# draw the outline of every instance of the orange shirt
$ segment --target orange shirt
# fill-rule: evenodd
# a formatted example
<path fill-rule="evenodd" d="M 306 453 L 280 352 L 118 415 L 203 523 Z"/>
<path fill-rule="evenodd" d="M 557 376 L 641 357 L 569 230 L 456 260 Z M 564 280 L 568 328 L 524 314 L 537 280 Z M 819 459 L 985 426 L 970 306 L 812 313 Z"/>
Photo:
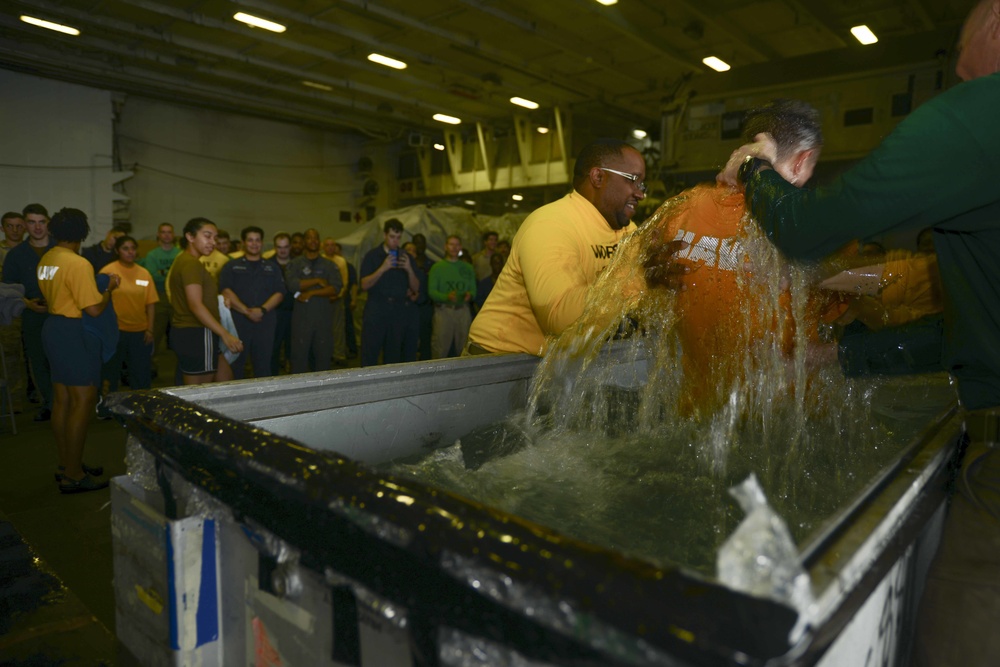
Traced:
<path fill-rule="evenodd" d="M 678 334 L 681 343 L 687 400 L 712 409 L 718 400 L 724 400 L 736 379 L 741 375 L 748 352 L 756 342 L 773 335 L 779 318 L 784 323 L 782 347 L 787 353 L 792 345 L 789 292 L 783 291 L 776 298 L 771 295 L 771 286 L 754 278 L 747 268 L 749 258 L 744 245 L 742 219 L 745 211 L 743 193 L 715 184 L 697 186 L 678 196 L 687 200 L 666 220 L 666 240 L 683 240 L 690 245 L 676 256 L 676 261 L 690 266 L 690 272 L 682 279 L 685 289 L 677 293 Z"/>
<path fill-rule="evenodd" d="M 120 286 L 112 293 L 112 301 L 118 320 L 119 330 L 127 332 L 143 332 L 152 327 L 147 321 L 146 305 L 156 303 L 159 299 L 150 272 L 136 263 L 130 268 L 125 267 L 120 261 L 114 261 L 101 269 L 100 274 L 118 274 L 121 280 Z"/>
<path fill-rule="evenodd" d="M 56 246 L 47 251 L 40 259 L 37 269 L 39 287 L 48 306 L 49 313 L 75 319 L 82 318 L 82 309 L 100 303 L 103 298 L 97 288 L 92 264 L 78 254 L 64 247 Z"/>

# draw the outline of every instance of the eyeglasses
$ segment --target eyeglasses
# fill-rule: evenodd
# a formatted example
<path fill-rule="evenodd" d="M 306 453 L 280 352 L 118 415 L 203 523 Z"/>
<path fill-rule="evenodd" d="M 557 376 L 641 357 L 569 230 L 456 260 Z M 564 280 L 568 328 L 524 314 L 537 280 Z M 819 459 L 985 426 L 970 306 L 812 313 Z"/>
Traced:
<path fill-rule="evenodd" d="M 647 192 L 647 185 L 642 181 L 638 175 L 607 168 L 599 167 L 600 170 L 616 174 L 630 181 L 644 194 Z"/>

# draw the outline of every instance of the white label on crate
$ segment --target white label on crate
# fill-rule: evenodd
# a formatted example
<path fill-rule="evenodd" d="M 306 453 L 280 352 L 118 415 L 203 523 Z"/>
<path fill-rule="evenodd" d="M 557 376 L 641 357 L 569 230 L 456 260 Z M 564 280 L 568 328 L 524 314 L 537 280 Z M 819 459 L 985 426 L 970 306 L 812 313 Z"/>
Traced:
<path fill-rule="evenodd" d="M 899 657 L 902 626 L 905 620 L 904 607 L 907 590 L 907 574 L 913 554 L 912 544 L 886 575 L 820 661 L 817 667 L 872 667 L 895 664 Z"/>
<path fill-rule="evenodd" d="M 313 633 L 315 626 L 315 616 L 303 608 L 289 601 L 285 600 L 259 589 L 258 580 L 253 576 L 248 576 L 246 582 L 248 599 L 252 596 L 254 603 L 266 608 L 282 619 L 304 632 L 309 634 Z"/>

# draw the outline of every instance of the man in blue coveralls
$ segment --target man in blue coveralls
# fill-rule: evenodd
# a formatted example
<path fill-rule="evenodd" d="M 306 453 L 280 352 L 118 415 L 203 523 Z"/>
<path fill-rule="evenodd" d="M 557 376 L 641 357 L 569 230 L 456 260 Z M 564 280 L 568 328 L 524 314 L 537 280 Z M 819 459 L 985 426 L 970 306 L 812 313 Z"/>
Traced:
<path fill-rule="evenodd" d="M 378 365 L 380 354 L 384 363 L 416 361 L 419 321 L 415 298 L 419 295 L 420 281 L 409 255 L 399 247 L 404 227 L 398 219 L 392 218 L 384 223 L 384 243 L 369 251 L 363 259 L 361 266 L 361 289 L 369 292 L 363 316 L 362 341 L 362 367 Z"/>
<path fill-rule="evenodd" d="M 255 225 L 242 230 L 241 234 L 244 250 L 243 256 L 228 262 L 222 269 L 219 279 L 220 293 L 228 299 L 239 337 L 243 342 L 243 350 L 232 365 L 234 379 L 243 379 L 247 357 L 252 362 L 254 378 L 271 376 L 271 361 L 277 318 L 276 309 L 284 299 L 285 289 L 282 271 L 274 261 L 262 258 L 263 230 Z"/>

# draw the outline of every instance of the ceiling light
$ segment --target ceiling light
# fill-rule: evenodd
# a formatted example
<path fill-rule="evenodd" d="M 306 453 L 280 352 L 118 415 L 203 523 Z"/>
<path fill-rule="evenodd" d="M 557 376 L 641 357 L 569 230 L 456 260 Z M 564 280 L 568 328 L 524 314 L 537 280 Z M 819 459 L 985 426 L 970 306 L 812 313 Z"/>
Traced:
<path fill-rule="evenodd" d="M 714 56 L 711 56 L 704 58 L 702 62 L 709 67 L 718 72 L 723 72 L 730 69 L 730 65 L 719 58 Z"/>
<path fill-rule="evenodd" d="M 597 0 L 598 3 L 603 5 L 606 6 L 610 6 L 616 4 L 618 0 Z"/>
<path fill-rule="evenodd" d="M 286 26 L 242 12 L 238 12 L 232 17 L 236 20 L 244 23 L 253 27 L 257 27 L 278 33 L 282 33 L 286 31 Z"/>
<path fill-rule="evenodd" d="M 369 61 L 377 63 L 394 69 L 401 70 L 407 67 L 407 63 L 376 53 L 372 53 L 367 56 Z"/>
<path fill-rule="evenodd" d="M 523 195 L 517 194 L 513 194 L 511 198 L 515 201 L 522 201 L 523 199 Z"/>
<path fill-rule="evenodd" d="M 310 81 L 304 80 L 301 82 L 305 86 L 320 90 L 329 92 L 330 91 L 334 91 L 332 87 L 327 85 Z"/>
<path fill-rule="evenodd" d="M 869 45 L 877 42 L 878 40 L 874 33 L 865 25 L 860 25 L 851 28 L 851 32 L 862 45 Z"/>
<path fill-rule="evenodd" d="M 640 140 L 647 138 L 647 133 L 643 130 L 639 129 L 635 129 L 632 133 L 633 137 Z"/>
<path fill-rule="evenodd" d="M 51 30 L 67 34 L 76 36 L 80 34 L 79 30 L 75 28 L 40 19 L 24 15 L 20 15 L 20 20 L 33 25 Z"/>
<path fill-rule="evenodd" d="M 474 206 L 476 205 L 476 201 L 472 200 L 465 200 L 464 203 L 468 206 Z"/>
<path fill-rule="evenodd" d="M 549 131 L 549 127 L 540 126 L 536 128 L 538 133 L 543 134 L 547 134 Z"/>
<path fill-rule="evenodd" d="M 432 145 L 434 149 L 439 151 L 443 151 L 445 150 L 445 146 L 440 143 L 436 143 Z"/>
<path fill-rule="evenodd" d="M 525 108 L 534 110 L 539 108 L 539 104 L 530 100 L 525 99 L 520 97 L 513 97 L 509 99 L 511 103 Z"/>
<path fill-rule="evenodd" d="M 456 125 L 461 123 L 461 119 L 451 116 L 444 114 L 438 113 L 433 115 L 432 119 L 443 123 Z"/>

